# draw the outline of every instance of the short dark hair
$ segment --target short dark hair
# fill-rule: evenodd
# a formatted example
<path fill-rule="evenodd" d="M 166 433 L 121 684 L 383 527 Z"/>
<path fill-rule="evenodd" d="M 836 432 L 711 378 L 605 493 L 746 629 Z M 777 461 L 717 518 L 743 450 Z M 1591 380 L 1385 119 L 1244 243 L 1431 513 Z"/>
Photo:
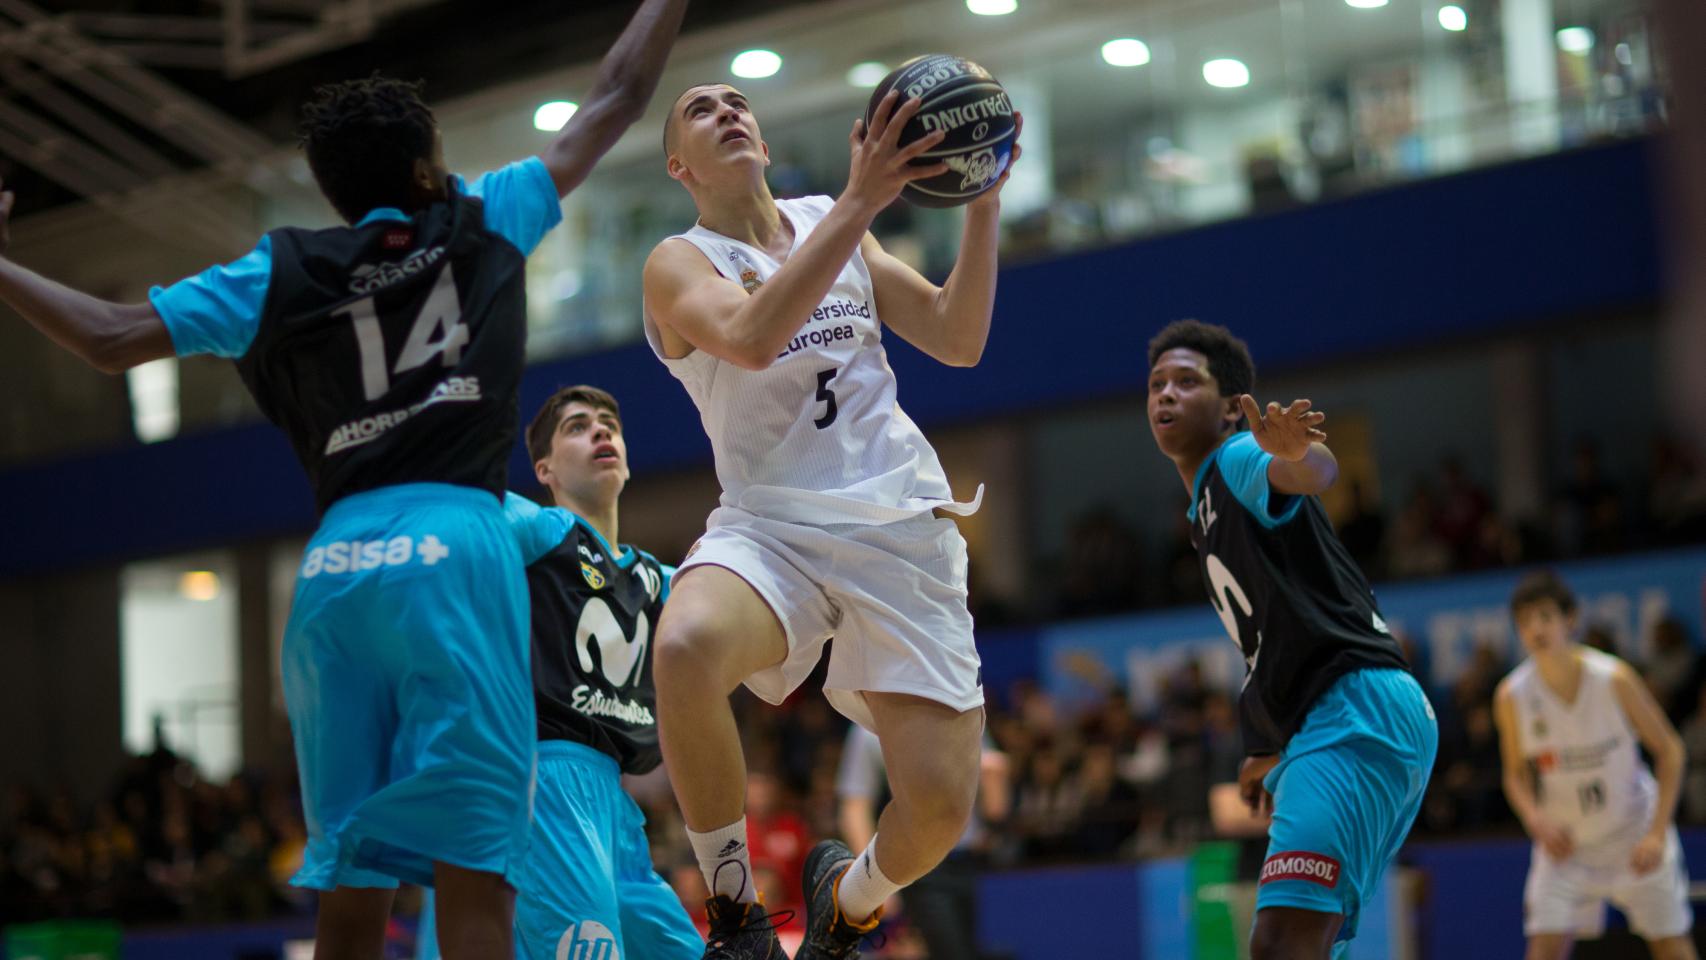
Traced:
<path fill-rule="evenodd" d="M 597 409 L 607 410 L 615 416 L 619 426 L 621 422 L 621 414 L 617 400 L 608 392 L 590 385 L 575 385 L 561 388 L 554 393 L 539 410 L 528 427 L 525 436 L 530 459 L 534 464 L 550 456 L 553 436 L 563 409 L 572 403 L 579 402 Z"/>
<path fill-rule="evenodd" d="M 1152 369 L 1163 354 L 1173 349 L 1186 348 L 1201 353 L 1207 358 L 1210 375 L 1215 378 L 1221 397 L 1236 396 L 1249 393 L 1254 389 L 1255 369 L 1247 345 L 1225 327 L 1190 319 L 1171 322 L 1149 342 L 1148 367 Z"/>
<path fill-rule="evenodd" d="M 1550 570 L 1541 570 L 1526 575 L 1518 584 L 1511 595 L 1510 604 L 1513 617 L 1519 615 L 1524 609 L 1549 600 L 1555 603 L 1561 613 L 1567 616 L 1574 614 L 1577 608 L 1576 596 L 1557 574 Z"/>
<path fill-rule="evenodd" d="M 376 76 L 320 86 L 302 108 L 299 139 L 320 189 L 340 215 L 352 224 L 377 207 L 407 208 L 412 196 L 411 184 L 415 161 L 432 157 L 436 127 L 434 115 L 421 98 L 423 84 Z"/>

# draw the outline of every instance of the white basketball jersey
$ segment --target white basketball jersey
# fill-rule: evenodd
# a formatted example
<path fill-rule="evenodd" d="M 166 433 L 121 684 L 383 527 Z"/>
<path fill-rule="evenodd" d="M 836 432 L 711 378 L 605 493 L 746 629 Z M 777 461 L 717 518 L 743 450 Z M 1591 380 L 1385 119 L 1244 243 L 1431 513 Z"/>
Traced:
<path fill-rule="evenodd" d="M 1594 860 L 1594 853 L 1633 843 L 1649 826 L 1657 794 L 1654 778 L 1640 757 L 1638 737 L 1625 716 L 1612 685 L 1617 659 L 1585 646 L 1578 651 L 1583 670 L 1574 703 L 1565 703 L 1545 682 L 1532 658 L 1525 660 L 1511 675 L 1510 689 L 1515 701 L 1521 741 L 1525 756 L 1537 771 L 1541 809 L 1550 819 L 1569 828 L 1579 859 Z"/>
<path fill-rule="evenodd" d="M 751 371 L 697 350 L 683 358 L 665 358 L 650 310 L 645 313 L 645 332 L 656 353 L 694 400 L 713 448 L 723 505 L 782 521 L 810 524 L 893 522 L 940 508 L 964 515 L 975 510 L 978 503 L 956 504 L 934 449 L 896 401 L 896 381 L 882 345 L 873 284 L 862 254 L 856 250 L 823 300 L 768 369 Z M 698 248 L 723 276 L 754 292 L 783 266 L 764 251 L 697 225 L 680 236 Z M 804 242 L 831 207 L 831 197 L 818 196 L 776 201 L 794 231 L 794 249 Z"/>

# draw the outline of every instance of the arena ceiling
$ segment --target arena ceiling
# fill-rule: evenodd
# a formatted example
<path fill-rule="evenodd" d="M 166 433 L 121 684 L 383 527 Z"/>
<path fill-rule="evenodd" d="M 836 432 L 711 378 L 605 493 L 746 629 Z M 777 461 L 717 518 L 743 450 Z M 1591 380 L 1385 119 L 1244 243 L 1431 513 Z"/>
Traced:
<path fill-rule="evenodd" d="M 53 0 L 0 0 L 0 176 L 18 192 L 16 217 L 89 198 L 125 214 L 126 194 L 213 167 L 236 175 L 292 136 L 298 106 L 316 83 L 373 72 L 427 80 L 429 96 L 438 101 L 601 55 L 637 4 L 633 0 Z M 691 8 L 686 30 L 775 11 L 808 0 L 713 0 Z M 189 199 L 181 212 L 187 224 L 220 216 Z"/>

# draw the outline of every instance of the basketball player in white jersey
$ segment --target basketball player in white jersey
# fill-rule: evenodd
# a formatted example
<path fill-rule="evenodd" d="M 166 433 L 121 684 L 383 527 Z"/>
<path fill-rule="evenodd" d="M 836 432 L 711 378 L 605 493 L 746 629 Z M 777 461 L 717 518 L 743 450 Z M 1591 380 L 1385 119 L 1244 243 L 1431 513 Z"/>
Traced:
<path fill-rule="evenodd" d="M 966 544 L 943 513 L 968 514 L 978 502 L 956 503 L 934 450 L 896 402 L 896 384 L 882 345 L 884 326 L 944 364 L 974 365 L 986 343 L 996 289 L 999 183 L 968 205 L 959 261 L 941 288 L 885 252 L 867 230 L 907 182 L 944 173 L 945 164 L 907 165 L 942 141 L 939 133 L 899 148 L 900 129 L 922 106 L 891 93 L 868 130 L 854 123 L 850 179 L 841 196 L 774 200 L 764 178 L 769 153 L 743 93 L 725 84 L 691 87 L 676 100 L 664 131 L 669 173 L 693 195 L 700 217 L 691 231 L 658 244 L 645 266 L 646 333 L 655 351 L 693 397 L 712 443 L 722 496 L 703 537 L 681 566 L 655 640 L 660 739 L 671 779 L 710 891 L 710 957 L 783 958 L 750 880 L 744 809 L 744 759 L 728 696 L 742 682 L 768 702 L 779 703 L 812 672 L 827 638 L 835 637 L 825 688 L 831 702 L 882 740 L 893 794 L 870 844 L 856 855 L 838 841 L 819 843 L 806 863 L 807 933 L 796 960 L 855 957 L 885 898 L 933 868 L 956 845 L 978 786 L 983 697 L 966 595 Z"/>
<path fill-rule="evenodd" d="M 1607 899 L 1627 916 L 1631 929 L 1648 942 L 1654 960 L 1694 960 L 1687 872 L 1673 818 L 1683 777 L 1684 749 L 1679 736 L 1636 673 L 1625 662 L 1575 642 L 1576 600 L 1569 588 L 1550 571 L 1526 576 L 1513 593 L 1511 605 L 1518 634 L 1529 656 L 1501 683 L 1495 695 L 1495 716 L 1500 736 L 1505 790 L 1511 806 L 1535 842 L 1524 897 L 1529 960 L 1564 960 L 1577 936 L 1598 937 Z M 1656 759 L 1657 782 L 1639 755 L 1641 745 Z"/>

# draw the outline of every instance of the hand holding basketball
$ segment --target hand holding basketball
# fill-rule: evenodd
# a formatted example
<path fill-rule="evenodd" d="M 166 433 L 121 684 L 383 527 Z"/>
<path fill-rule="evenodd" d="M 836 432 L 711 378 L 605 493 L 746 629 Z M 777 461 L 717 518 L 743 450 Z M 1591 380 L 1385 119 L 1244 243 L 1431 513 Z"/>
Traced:
<path fill-rule="evenodd" d="M 1263 450 L 1283 460 L 1294 462 L 1302 460 L 1308 453 L 1312 443 L 1325 441 L 1328 435 L 1318 427 L 1325 419 L 1325 414 L 1311 409 L 1311 400 L 1301 399 L 1283 407 L 1271 401 L 1264 412 L 1250 394 L 1240 395 L 1240 405 L 1258 444 Z"/>
<path fill-rule="evenodd" d="M 921 107 L 921 101 L 916 97 L 898 105 L 900 91 L 890 91 L 875 112 L 868 129 L 863 118 L 855 121 L 850 137 L 852 158 L 848 184 L 844 195 L 856 198 L 874 214 L 892 203 L 910 181 L 939 175 L 948 169 L 944 163 L 916 166 L 911 161 L 941 142 L 946 133 L 939 131 L 928 134 L 903 147 L 898 144 L 901 131 Z"/>
<path fill-rule="evenodd" d="M 1008 164 L 994 184 L 966 205 L 968 209 L 999 207 L 999 195 L 1009 178 L 1013 168 L 1021 158 L 1023 150 L 1019 140 L 1023 125 L 1023 115 L 1015 110 L 1014 117 L 1015 124 L 1012 139 L 1012 148 Z"/>

